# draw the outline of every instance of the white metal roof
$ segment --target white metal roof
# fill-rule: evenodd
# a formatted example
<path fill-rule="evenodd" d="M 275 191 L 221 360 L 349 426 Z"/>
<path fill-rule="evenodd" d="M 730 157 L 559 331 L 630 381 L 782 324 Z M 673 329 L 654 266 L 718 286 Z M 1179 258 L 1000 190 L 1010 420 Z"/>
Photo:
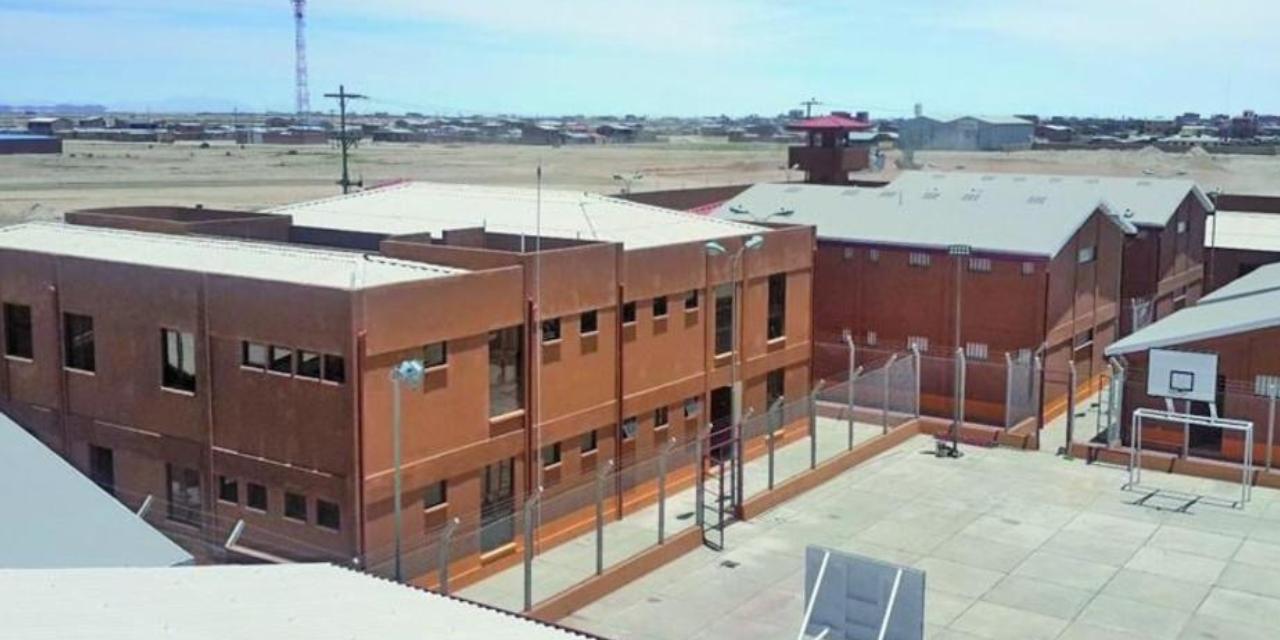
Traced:
<path fill-rule="evenodd" d="M 275 208 L 271 212 L 292 215 L 295 225 L 391 235 L 429 232 L 438 237 L 444 230 L 481 227 L 493 232 L 532 236 L 537 234 L 538 193 L 536 189 L 407 182 L 344 196 Z M 541 232 L 544 237 L 619 242 L 632 249 L 721 238 L 760 232 L 759 227 L 578 191 L 542 189 L 541 194 Z"/>
<path fill-rule="evenodd" d="M 166 567 L 191 561 L 191 556 L 120 503 L 5 415 L 0 412 L 0 513 L 4 514 L 0 534 L 0 568 L 48 569 L 74 567 Z M 22 637 L 6 627 L 11 614 L 0 613 L 0 637 Z M 0 595 L 0 612 L 11 604 Z"/>
<path fill-rule="evenodd" d="M 1204 242 L 1206 247 L 1242 250 L 1280 252 L 1280 214 L 1220 210 L 1208 219 Z"/>
<path fill-rule="evenodd" d="M 1084 180 L 1049 176 L 906 172 L 888 186 L 877 188 L 784 184 L 757 184 L 718 208 L 715 216 L 733 219 L 732 209 L 746 209 L 756 216 L 764 216 L 782 209 L 794 211 L 787 221 L 815 225 L 820 238 L 944 249 L 951 245 L 968 245 L 975 250 L 1038 256 L 1054 256 L 1095 210 L 1113 211 L 1098 194 L 1103 190 L 1079 186 Z M 1125 220 L 1112 216 L 1127 232 L 1133 229 Z"/>
<path fill-rule="evenodd" d="M 390 259 L 374 254 L 313 248 L 267 242 L 129 231 L 50 222 L 32 222 L 0 228 L 0 248 L 120 263 L 348 290 L 455 275 L 466 270 L 411 261 Z"/>
<path fill-rule="evenodd" d="M 1182 344 L 1280 326 L 1280 263 L 1263 266 L 1204 297 L 1194 306 L 1182 309 L 1110 345 L 1105 352 L 1110 356 L 1143 351 L 1153 348 Z"/>
<path fill-rule="evenodd" d="M 499 639 L 544 640 L 590 637 L 556 626 L 333 566 L 321 564 L 200 566 L 145 569 L 0 570 L 0 636 L 30 640 L 142 640 L 178 638 L 196 640 L 315 638 L 351 640 L 494 640 Z"/>

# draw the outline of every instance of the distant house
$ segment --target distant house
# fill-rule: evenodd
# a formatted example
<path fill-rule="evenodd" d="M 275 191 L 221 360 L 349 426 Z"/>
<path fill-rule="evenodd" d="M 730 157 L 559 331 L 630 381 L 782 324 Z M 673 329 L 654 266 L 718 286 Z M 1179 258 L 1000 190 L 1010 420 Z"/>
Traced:
<path fill-rule="evenodd" d="M 941 120 L 922 115 L 904 121 L 899 125 L 900 145 L 912 150 L 991 151 L 1025 150 L 1031 148 L 1036 126 L 1028 120 L 1011 116 L 965 116 L 949 120 Z"/>
<path fill-rule="evenodd" d="M 521 126 L 520 142 L 524 144 L 545 145 L 558 146 L 566 142 L 566 134 L 558 126 L 547 123 L 526 123 Z"/>
<path fill-rule="evenodd" d="M 48 136 L 54 136 L 60 133 L 71 130 L 74 126 L 73 121 L 68 118 L 58 117 L 39 117 L 28 120 L 27 125 L 27 131 L 32 134 Z"/>
<path fill-rule="evenodd" d="M 1053 124 L 1038 124 L 1035 129 L 1035 134 L 1036 138 L 1055 143 L 1067 143 L 1072 141 L 1074 136 L 1074 131 L 1070 126 Z"/>

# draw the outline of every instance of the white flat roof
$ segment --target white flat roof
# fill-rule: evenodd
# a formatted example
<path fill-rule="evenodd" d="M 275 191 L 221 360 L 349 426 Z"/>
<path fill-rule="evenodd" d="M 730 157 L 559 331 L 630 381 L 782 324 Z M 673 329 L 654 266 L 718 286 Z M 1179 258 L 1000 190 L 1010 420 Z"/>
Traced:
<path fill-rule="evenodd" d="M 591 637 L 556 626 L 322 563 L 286 565 L 239 565 L 120 569 L 0 570 L 0 610 L 4 611 L 0 635 L 27 640 L 141 640 L 179 638 L 186 640 L 226 640 L 234 638 L 327 638 L 347 640 L 493 640 L 500 639 L 545 640 Z"/>
<path fill-rule="evenodd" d="M 1280 252 L 1280 214 L 1220 210 L 1208 218 L 1205 236 L 1205 246 L 1228 249 L 1257 251 Z"/>
<path fill-rule="evenodd" d="M 410 261 L 390 259 L 379 255 L 246 240 L 140 232 L 49 222 L 32 222 L 0 228 L 0 249 L 6 249 L 119 263 L 347 290 L 355 290 L 382 285 L 421 280 L 464 273 L 461 269 Z"/>
<path fill-rule="evenodd" d="M 269 211 L 293 216 L 294 225 L 389 235 L 411 234 L 429 232 L 439 238 L 444 230 L 481 227 L 491 232 L 531 236 L 538 234 L 539 196 L 534 188 L 493 187 L 420 182 L 406 182 L 344 196 L 274 208 Z M 544 237 L 617 242 L 634 249 L 758 233 L 761 227 L 703 216 L 580 191 L 542 189 L 541 194 L 541 233 Z"/>

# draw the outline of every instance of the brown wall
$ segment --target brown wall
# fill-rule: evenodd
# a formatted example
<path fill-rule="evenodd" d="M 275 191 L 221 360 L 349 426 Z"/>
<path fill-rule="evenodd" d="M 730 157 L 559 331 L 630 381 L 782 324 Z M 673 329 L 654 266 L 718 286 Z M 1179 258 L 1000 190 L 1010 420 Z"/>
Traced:
<path fill-rule="evenodd" d="M 635 193 L 616 194 L 614 197 L 650 205 L 679 210 L 690 210 L 730 200 L 752 186 L 747 184 L 668 190 L 646 191 Z"/>
<path fill-rule="evenodd" d="M 1138 233 L 1129 237 L 1125 244 L 1122 290 L 1123 308 L 1121 319 L 1121 336 L 1133 332 L 1133 303 L 1135 299 L 1154 300 L 1152 322 L 1175 311 L 1175 307 L 1193 305 L 1204 292 L 1205 256 L 1204 243 L 1207 211 L 1193 193 L 1188 193 L 1176 210 L 1170 214 L 1169 222 L 1161 227 L 1139 226 Z M 1185 223 L 1185 231 L 1178 233 L 1179 221 Z M 1184 296 L 1186 302 L 1175 302 Z"/>
<path fill-rule="evenodd" d="M 1212 248 L 1210 253 L 1207 283 L 1205 293 L 1209 293 L 1223 286 L 1240 277 L 1245 273 L 1261 266 L 1280 262 L 1280 252 L 1239 250 L 1234 249 Z"/>

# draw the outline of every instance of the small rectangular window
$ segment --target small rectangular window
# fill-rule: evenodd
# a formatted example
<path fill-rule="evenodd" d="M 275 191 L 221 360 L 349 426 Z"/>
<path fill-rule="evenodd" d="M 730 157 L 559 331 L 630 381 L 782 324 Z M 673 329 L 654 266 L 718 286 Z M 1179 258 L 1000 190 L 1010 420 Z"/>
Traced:
<path fill-rule="evenodd" d="M 787 277 L 785 273 L 777 273 L 769 276 L 767 284 L 768 288 L 767 295 L 767 317 L 766 336 L 769 341 L 784 337 L 785 331 Z"/>
<path fill-rule="evenodd" d="M 850 247 L 845 247 L 842 252 L 843 260 L 847 261 L 852 259 L 855 255 L 855 250 Z"/>
<path fill-rule="evenodd" d="M 1271 397 L 1273 391 L 1280 397 L 1280 375 L 1257 375 L 1255 378 L 1255 386 L 1254 393 L 1259 396 Z"/>
<path fill-rule="evenodd" d="M 541 454 L 541 460 L 544 467 L 550 467 L 561 463 L 561 444 L 557 442 L 542 447 Z"/>
<path fill-rule="evenodd" d="M 320 380 L 322 375 L 322 357 L 319 353 L 302 350 L 298 352 L 297 377 L 316 380 Z"/>
<path fill-rule="evenodd" d="M 1093 329 L 1088 329 L 1074 337 L 1074 350 L 1081 350 L 1086 349 L 1092 346 L 1094 336 Z"/>
<path fill-rule="evenodd" d="M 541 328 L 542 342 L 546 343 L 561 340 L 561 333 L 560 318 L 548 319 L 542 321 Z"/>
<path fill-rule="evenodd" d="M 669 423 L 669 416 L 668 407 L 664 406 L 654 409 L 654 421 L 655 429 L 659 429 L 667 427 Z"/>
<path fill-rule="evenodd" d="M 592 430 L 582 434 L 581 439 L 580 447 L 582 455 L 597 451 L 598 447 L 598 435 L 596 430 Z"/>
<path fill-rule="evenodd" d="M 638 430 L 638 419 L 635 417 L 630 417 L 625 419 L 624 419 L 621 425 L 621 432 L 624 441 L 633 440 Z"/>
<path fill-rule="evenodd" d="M 164 388 L 194 393 L 196 389 L 195 339 L 192 333 L 168 329 L 161 329 L 163 357 L 161 383 Z"/>
<path fill-rule="evenodd" d="M 268 511 L 269 504 L 267 488 L 263 485 L 251 482 L 246 482 L 246 507 L 264 512 Z"/>
<path fill-rule="evenodd" d="M 305 496 L 300 494 L 289 492 L 285 492 L 284 518 L 305 522 L 308 520 L 308 502 Z"/>
<path fill-rule="evenodd" d="M 5 340 L 5 355 L 30 360 L 34 358 L 31 306 L 6 303 L 3 306 L 3 313 Z"/>
<path fill-rule="evenodd" d="M 442 366 L 447 364 L 447 343 L 443 341 L 426 345 L 423 349 L 423 364 L 425 368 L 430 368 Z"/>
<path fill-rule="evenodd" d="M 255 369 L 266 370 L 268 363 L 268 347 L 263 344 L 244 341 L 242 344 L 242 366 Z"/>
<path fill-rule="evenodd" d="M 923 336 L 907 336 L 907 349 L 915 349 L 921 352 L 925 352 L 929 350 L 929 339 Z"/>
<path fill-rule="evenodd" d="M 114 458 L 112 449 L 93 445 L 89 446 L 90 479 L 108 493 L 114 495 L 115 488 Z"/>
<path fill-rule="evenodd" d="M 441 480 L 437 482 L 427 486 L 424 498 L 423 506 L 424 510 L 428 510 L 447 504 L 447 480 Z"/>
<path fill-rule="evenodd" d="M 595 310 L 581 312 L 580 319 L 580 335 L 590 335 L 598 332 L 598 312 Z"/>
<path fill-rule="evenodd" d="M 316 523 L 319 527 L 335 531 L 341 530 L 341 514 L 339 505 L 336 503 L 320 499 L 316 499 Z"/>
<path fill-rule="evenodd" d="M 1093 262 L 1096 257 L 1096 250 L 1094 246 L 1089 246 L 1079 248 L 1077 258 L 1079 264 L 1085 264 Z"/>
<path fill-rule="evenodd" d="M 776 369 L 768 372 L 766 376 L 766 409 L 772 409 L 776 403 L 785 398 L 785 369 Z"/>
<path fill-rule="evenodd" d="M 718 356 L 733 352 L 735 338 L 734 333 L 734 284 L 723 284 L 716 287 L 714 302 L 714 354 Z"/>
<path fill-rule="evenodd" d="M 992 262 L 990 258 L 970 258 L 968 265 L 970 271 L 977 272 L 992 272 Z"/>
<path fill-rule="evenodd" d="M 695 289 L 688 292 L 686 295 L 684 302 L 684 308 L 686 311 L 695 310 L 699 307 L 699 291 Z"/>
<path fill-rule="evenodd" d="M 168 519 L 199 527 L 202 505 L 199 474 L 196 470 L 166 464 L 167 485 Z"/>
<path fill-rule="evenodd" d="M 696 417 L 700 414 L 702 406 L 701 398 L 694 397 L 688 399 L 684 402 L 683 409 L 684 417 L 687 419 Z"/>
<path fill-rule="evenodd" d="M 323 358 L 323 379 L 327 382 L 338 384 L 343 384 L 345 381 L 345 362 L 343 357 L 339 355 L 329 354 L 325 354 Z"/>
<path fill-rule="evenodd" d="M 1021 267 L 1021 271 L 1023 275 L 1033 275 L 1035 272 L 1035 264 L 1032 262 L 1023 262 Z"/>
<path fill-rule="evenodd" d="M 96 372 L 96 361 L 94 327 L 93 317 L 71 313 L 64 313 L 64 336 L 65 364 L 66 368 L 86 372 Z"/>
<path fill-rule="evenodd" d="M 666 317 L 668 314 L 667 297 L 663 296 L 659 296 L 654 298 L 652 302 L 653 308 L 653 315 L 655 319 Z"/>
<path fill-rule="evenodd" d="M 237 481 L 224 475 L 219 475 L 219 492 L 218 496 L 220 501 L 239 504 L 239 486 Z"/>
<path fill-rule="evenodd" d="M 880 259 L 880 253 L 878 249 L 867 249 L 867 258 L 868 262 L 874 263 L 878 263 Z"/>
<path fill-rule="evenodd" d="M 1187 222 L 1184 220 L 1178 220 L 1176 226 L 1176 234 L 1184 234 L 1187 230 Z"/>
<path fill-rule="evenodd" d="M 869 346 L 876 346 L 878 343 L 878 336 L 877 332 L 873 331 L 867 331 L 865 340 L 865 344 Z"/>
<path fill-rule="evenodd" d="M 636 322 L 637 314 L 636 310 L 637 310 L 636 302 L 627 302 L 623 304 L 622 315 L 622 320 L 623 324 L 632 324 Z"/>
<path fill-rule="evenodd" d="M 970 342 L 966 344 L 965 351 L 966 357 L 975 360 L 984 360 L 988 359 L 989 353 L 989 344 L 983 343 Z"/>
<path fill-rule="evenodd" d="M 911 252 L 909 255 L 909 265 L 919 267 L 928 267 L 931 263 L 931 257 L 929 254 L 920 252 Z"/>
<path fill-rule="evenodd" d="M 292 374 L 294 370 L 294 361 L 292 349 L 275 345 L 270 346 L 270 361 L 269 368 L 272 372 L 284 374 Z"/>

